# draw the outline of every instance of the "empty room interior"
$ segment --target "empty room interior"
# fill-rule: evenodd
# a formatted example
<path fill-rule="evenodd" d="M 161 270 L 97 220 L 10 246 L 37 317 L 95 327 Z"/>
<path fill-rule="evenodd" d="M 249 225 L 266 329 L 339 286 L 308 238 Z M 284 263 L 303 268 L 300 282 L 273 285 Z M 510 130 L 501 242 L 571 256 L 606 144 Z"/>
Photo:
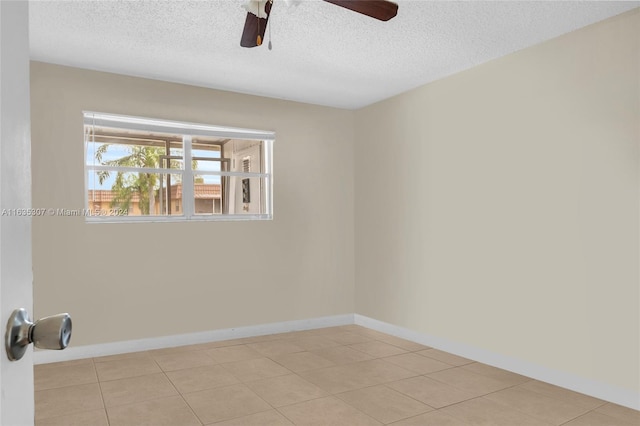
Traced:
<path fill-rule="evenodd" d="M 273 1 L 259 18 L 238 1 L 188 2 L 29 2 L 32 208 L 44 210 L 32 217 L 33 318 L 68 312 L 74 327 L 66 350 L 33 350 L 36 425 L 571 425 L 636 425 L 640 423 L 640 2 L 439 2 L 397 1 L 397 15 L 384 22 L 326 1 Z M 241 37 L 255 30 L 263 35 L 252 47 L 240 46 Z"/>

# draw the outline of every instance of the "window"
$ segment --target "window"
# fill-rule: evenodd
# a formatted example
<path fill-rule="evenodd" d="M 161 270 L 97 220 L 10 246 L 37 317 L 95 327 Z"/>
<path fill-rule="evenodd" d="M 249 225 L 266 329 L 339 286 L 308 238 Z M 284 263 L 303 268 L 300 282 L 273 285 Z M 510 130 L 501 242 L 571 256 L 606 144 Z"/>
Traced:
<path fill-rule="evenodd" d="M 270 132 L 88 112 L 84 112 L 86 207 L 85 218 L 91 222 L 117 221 L 255 220 L 272 219 L 272 147 L 275 134 Z"/>

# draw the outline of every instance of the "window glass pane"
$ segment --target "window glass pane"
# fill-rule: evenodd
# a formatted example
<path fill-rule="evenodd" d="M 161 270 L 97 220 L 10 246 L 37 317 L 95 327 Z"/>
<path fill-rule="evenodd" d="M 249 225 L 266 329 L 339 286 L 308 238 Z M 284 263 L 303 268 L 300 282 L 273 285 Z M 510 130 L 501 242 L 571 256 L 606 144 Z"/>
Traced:
<path fill-rule="evenodd" d="M 110 171 L 100 171 L 90 171 L 88 178 L 88 203 L 87 208 L 92 211 L 95 216 L 142 216 L 183 215 L 182 196 L 182 174 L 167 174 L 122 172 L 114 170 Z"/>
<path fill-rule="evenodd" d="M 160 182 L 161 186 L 158 191 L 158 209 L 159 214 L 175 216 L 184 214 L 183 207 L 183 192 L 182 175 L 178 174 L 165 174 Z"/>
<path fill-rule="evenodd" d="M 194 214 L 222 214 L 222 202 L 221 185 L 222 177 L 218 176 L 194 177 Z"/>
<path fill-rule="evenodd" d="M 246 215 L 266 214 L 268 202 L 266 198 L 267 178 L 253 177 L 223 176 L 204 176 L 205 180 L 195 177 L 194 182 L 194 212 L 198 215 L 227 214 Z"/>
<path fill-rule="evenodd" d="M 165 168 L 184 169 L 182 135 L 156 133 L 113 128 L 85 126 L 86 156 L 86 165 L 93 166 L 128 167 L 145 168 Z"/>
<path fill-rule="evenodd" d="M 214 171 L 218 172 L 223 171 L 228 171 L 228 161 L 224 161 L 222 158 L 222 148 L 228 139 L 218 138 L 194 137 L 192 140 L 192 167 L 194 171 Z"/>
<path fill-rule="evenodd" d="M 230 171 L 234 172 L 249 173 L 264 173 L 263 142 L 261 141 L 238 140 L 232 139 L 227 142 L 224 146 L 223 156 L 230 162 Z"/>

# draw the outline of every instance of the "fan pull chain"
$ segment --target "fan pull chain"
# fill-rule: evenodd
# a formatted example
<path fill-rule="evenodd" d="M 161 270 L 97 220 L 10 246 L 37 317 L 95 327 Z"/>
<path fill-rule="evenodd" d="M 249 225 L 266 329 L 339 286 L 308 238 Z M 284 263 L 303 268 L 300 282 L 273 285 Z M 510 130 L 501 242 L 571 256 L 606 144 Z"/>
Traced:
<path fill-rule="evenodd" d="M 257 46 L 261 46 L 262 44 L 262 39 L 260 35 L 260 18 L 261 20 L 260 11 L 260 6 L 258 3 L 257 14 L 257 38 L 256 42 Z"/>
<path fill-rule="evenodd" d="M 260 20 L 259 11 L 258 14 L 257 25 L 258 29 L 257 41 L 257 46 L 261 46 L 262 44 L 262 40 L 260 34 Z"/>
<path fill-rule="evenodd" d="M 272 39 L 271 30 L 273 23 L 273 18 L 272 21 L 271 25 L 269 25 L 269 36 L 268 49 L 271 50 L 272 50 Z M 271 4 L 273 4 L 273 0 L 270 0 Z"/>
<path fill-rule="evenodd" d="M 262 44 L 262 38 L 260 35 L 260 19 L 261 19 L 259 9 L 258 7 L 258 13 L 257 17 L 258 17 L 257 23 L 258 29 L 258 33 L 256 41 L 257 46 L 261 46 Z M 269 27 L 269 42 L 268 46 L 269 50 L 272 50 L 271 35 L 271 27 Z M 268 1 L 272 6 L 273 4 L 273 0 L 265 0 Z M 265 18 L 266 19 L 268 19 L 268 13 Z"/>

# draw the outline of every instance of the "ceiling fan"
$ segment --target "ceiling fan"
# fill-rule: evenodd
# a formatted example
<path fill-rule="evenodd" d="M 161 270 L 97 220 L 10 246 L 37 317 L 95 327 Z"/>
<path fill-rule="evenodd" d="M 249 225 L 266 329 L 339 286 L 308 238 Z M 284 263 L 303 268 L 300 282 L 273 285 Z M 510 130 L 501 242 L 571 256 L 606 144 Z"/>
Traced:
<path fill-rule="evenodd" d="M 241 39 L 241 46 L 249 48 L 259 46 L 262 44 L 272 6 L 273 6 L 273 0 L 250 0 L 245 3 L 244 7 L 247 11 L 245 24 Z M 385 0 L 323 0 L 327 2 L 382 21 L 387 21 L 396 16 L 398 8 L 397 4 L 393 2 Z M 296 0 L 284 0 L 289 4 Z"/>

